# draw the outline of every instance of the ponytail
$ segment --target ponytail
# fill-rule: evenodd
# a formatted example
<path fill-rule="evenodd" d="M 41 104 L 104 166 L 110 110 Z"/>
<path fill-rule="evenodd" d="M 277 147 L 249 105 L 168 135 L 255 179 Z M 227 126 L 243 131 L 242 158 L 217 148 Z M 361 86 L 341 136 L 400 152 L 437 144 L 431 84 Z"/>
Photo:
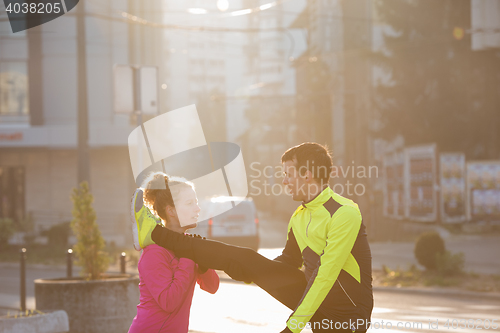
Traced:
<path fill-rule="evenodd" d="M 194 185 L 185 179 L 180 177 L 171 177 L 164 173 L 160 172 L 151 173 L 143 182 L 144 194 L 144 203 L 150 208 L 152 212 L 164 221 L 168 221 L 168 218 L 166 214 L 166 207 L 171 206 L 175 208 L 174 199 L 179 193 L 182 188 L 188 187 L 194 189 Z"/>

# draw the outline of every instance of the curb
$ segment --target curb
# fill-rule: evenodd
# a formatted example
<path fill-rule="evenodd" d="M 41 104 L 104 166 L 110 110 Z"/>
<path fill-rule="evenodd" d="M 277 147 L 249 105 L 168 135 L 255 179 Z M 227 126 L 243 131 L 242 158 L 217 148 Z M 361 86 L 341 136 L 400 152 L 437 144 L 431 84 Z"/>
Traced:
<path fill-rule="evenodd" d="M 378 286 L 373 288 L 373 290 L 376 291 L 400 293 L 407 293 L 425 295 L 438 295 L 442 296 L 470 298 L 483 299 L 500 300 L 500 293 L 480 292 L 468 291 L 457 289 L 430 288 L 423 288 L 401 287 L 392 287 Z"/>
<path fill-rule="evenodd" d="M 55 311 L 26 317 L 9 318 L 5 317 L 0 319 L 0 331 L 5 333 L 28 332 L 46 333 L 55 332 L 69 332 L 69 325 L 68 316 L 66 312 L 62 310 Z"/>

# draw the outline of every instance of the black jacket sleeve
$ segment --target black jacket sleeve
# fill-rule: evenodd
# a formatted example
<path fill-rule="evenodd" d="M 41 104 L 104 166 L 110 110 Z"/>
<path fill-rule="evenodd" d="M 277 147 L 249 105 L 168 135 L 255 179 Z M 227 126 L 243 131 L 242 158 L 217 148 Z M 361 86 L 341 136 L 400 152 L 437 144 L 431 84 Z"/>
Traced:
<path fill-rule="evenodd" d="M 301 252 L 295 237 L 292 229 L 290 228 L 287 238 L 286 245 L 281 255 L 275 258 L 274 260 L 291 265 L 291 266 L 299 268 L 302 267 L 303 261 Z"/>

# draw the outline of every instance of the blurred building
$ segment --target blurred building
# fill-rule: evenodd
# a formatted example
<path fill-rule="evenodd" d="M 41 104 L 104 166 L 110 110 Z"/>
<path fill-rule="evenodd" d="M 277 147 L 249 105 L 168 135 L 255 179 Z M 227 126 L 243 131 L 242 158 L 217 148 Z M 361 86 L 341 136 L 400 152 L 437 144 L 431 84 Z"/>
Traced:
<path fill-rule="evenodd" d="M 370 115 L 369 107 L 371 80 L 371 64 L 369 60 L 372 41 L 371 31 L 372 25 L 372 14 L 370 1 L 358 0 L 346 2 L 309 0 L 306 7 L 298 18 L 292 23 L 291 28 L 298 28 L 307 30 L 307 50 L 294 62 L 297 70 L 297 123 L 307 123 L 303 133 L 299 133 L 299 137 L 328 144 L 332 150 L 336 164 L 342 165 L 355 160 L 356 164 L 363 164 L 367 149 L 367 132 Z"/>
<path fill-rule="evenodd" d="M 173 109 L 196 102 L 199 113 L 203 113 L 208 104 L 218 103 L 218 108 L 224 109 L 225 115 L 219 115 L 226 121 L 221 130 L 229 141 L 238 141 L 240 136 L 253 125 L 247 114 L 252 107 L 265 108 L 264 114 L 274 113 L 277 105 L 290 104 L 290 96 L 295 95 L 294 72 L 289 60 L 304 47 L 300 39 L 286 34 L 283 29 L 298 13 L 303 1 L 286 2 L 278 5 L 270 1 L 252 0 L 201 2 L 194 0 L 181 2 L 170 0 L 166 3 L 165 19 L 168 23 L 179 26 L 179 29 L 167 29 L 165 33 L 165 41 L 168 45 L 165 63 L 169 71 L 166 75 L 168 82 L 168 108 Z"/>
<path fill-rule="evenodd" d="M 225 44 L 226 36 L 217 16 L 222 12 L 218 10 L 216 1 L 203 3 L 201 6 L 199 1 L 178 1 L 168 0 L 164 1 L 165 9 L 164 14 L 165 22 L 179 28 L 164 29 L 162 38 L 166 47 L 162 65 L 169 70 L 165 73 L 167 110 L 172 110 L 191 104 L 196 104 L 204 127 L 208 141 L 225 141 L 225 103 L 221 103 L 224 99 L 226 84 L 226 69 L 229 57 L 225 56 Z M 200 27 L 214 28 L 215 30 L 205 31 Z M 215 117 L 219 121 L 212 121 Z M 215 126 L 218 130 L 213 130 Z"/>
<path fill-rule="evenodd" d="M 249 176 L 253 175 L 249 164 L 256 162 L 262 167 L 269 165 L 276 166 L 282 153 L 293 143 L 292 136 L 297 127 L 291 120 L 295 112 L 295 99 L 296 93 L 294 59 L 305 50 L 305 40 L 301 31 L 286 29 L 303 8 L 305 1 L 286 1 L 278 4 L 267 0 L 252 0 L 203 2 L 192 0 L 182 2 L 170 0 L 166 2 L 166 21 L 183 28 L 165 31 L 165 41 L 168 45 L 165 66 L 170 69 L 167 78 L 168 109 L 172 109 L 189 104 L 196 103 L 207 141 L 228 141 L 238 143 L 242 149 Z M 262 200 L 256 199 L 259 210 L 275 207 L 274 196 L 262 196 Z M 271 182 L 281 183 L 280 179 L 271 178 Z"/>
<path fill-rule="evenodd" d="M 70 199 L 71 189 L 77 186 L 77 111 L 78 107 L 77 86 L 79 79 L 77 71 L 76 9 L 61 17 L 45 24 L 13 35 L 3 10 L 0 28 L 0 217 L 10 217 L 18 221 L 28 216 L 33 218 L 37 232 L 59 223 L 71 220 L 72 203 Z M 129 115 L 115 114 L 113 106 L 113 65 L 118 64 L 137 64 L 160 65 L 163 55 L 161 34 L 159 30 L 146 25 L 130 24 L 124 21 L 125 13 L 131 13 L 155 22 L 161 22 L 162 1 L 139 2 L 106 0 L 80 2 L 79 6 L 86 5 L 86 46 L 90 164 L 90 182 L 98 223 L 105 238 L 119 245 L 128 244 L 129 202 L 134 186 L 127 146 L 127 137 L 135 125 L 135 119 Z"/>
<path fill-rule="evenodd" d="M 372 62 L 370 58 L 372 50 L 372 29 L 373 23 L 372 2 L 368 0 L 330 1 L 308 0 L 305 8 L 290 27 L 304 30 L 307 34 L 307 50 L 294 61 L 296 72 L 297 92 L 295 121 L 299 129 L 294 137 L 298 142 L 313 141 L 328 145 L 333 154 L 334 165 L 344 171 L 359 167 L 368 169 L 374 163 L 370 157 L 371 138 L 370 131 L 374 123 L 374 115 L 371 107 L 372 71 Z M 373 198 L 369 177 L 359 177 L 353 171 L 332 177 L 331 184 L 336 192 L 353 199 L 361 206 L 365 224 L 370 225 L 369 201 Z M 364 190 L 354 192 L 354 186 Z"/>
<path fill-rule="evenodd" d="M 472 44 L 472 50 L 477 51 L 496 49 L 500 48 L 500 2 L 489 0 L 471 0 L 471 32 L 472 36 L 471 40 Z"/>
<path fill-rule="evenodd" d="M 251 84 L 245 89 L 239 98 L 244 97 L 247 104 L 245 108 L 245 115 L 248 120 L 247 130 L 240 136 L 242 146 L 245 150 L 245 160 L 249 163 L 254 163 L 249 172 L 251 177 L 250 181 L 254 181 L 255 186 L 251 186 L 251 193 L 254 197 L 258 206 L 265 210 L 275 213 L 283 213 L 287 218 L 297 205 L 283 193 L 280 157 L 290 147 L 296 144 L 295 134 L 299 129 L 293 119 L 297 113 L 295 104 L 298 94 L 294 63 L 292 62 L 306 49 L 306 39 L 302 30 L 288 28 L 305 7 L 306 1 L 286 1 L 273 8 L 258 11 L 250 17 L 249 28 L 259 33 L 250 34 L 251 41 L 248 50 L 247 69 Z M 268 1 L 247 0 L 248 6 L 252 8 L 266 8 Z M 273 171 L 259 174 L 264 168 Z"/>
<path fill-rule="evenodd" d="M 249 18 L 249 30 L 258 32 L 249 34 L 250 39 L 247 54 L 247 74 L 251 83 L 238 95 L 247 99 L 246 115 L 250 126 L 247 134 L 260 137 L 257 147 L 266 151 L 272 150 L 269 145 L 279 145 L 275 147 L 278 151 L 286 149 L 292 142 L 293 133 L 298 129 L 291 120 L 295 114 L 295 100 L 297 96 L 296 71 L 292 61 L 306 49 L 306 41 L 302 31 L 295 29 L 289 29 L 290 24 L 295 20 L 305 6 L 306 1 L 284 2 L 277 7 L 258 11 Z M 248 6 L 252 8 L 263 8 L 270 3 L 266 1 L 247 0 Z M 279 163 L 279 156 L 274 156 L 274 161 Z"/>
<path fill-rule="evenodd" d="M 242 6 L 242 1 L 235 1 L 220 8 L 220 1 L 202 2 L 194 0 L 182 1 L 166 0 L 164 18 L 169 24 L 177 25 L 180 29 L 165 29 L 163 37 L 167 46 L 163 65 L 169 70 L 166 74 L 167 92 L 167 108 L 171 110 L 191 104 L 196 104 L 201 118 L 207 141 L 225 141 L 227 136 L 232 136 L 226 125 L 226 118 L 229 113 L 232 117 L 241 114 L 241 110 L 229 104 L 227 96 L 233 90 L 245 85 L 245 48 L 247 44 L 246 34 L 237 31 L 244 30 L 247 26 L 245 17 L 231 17 L 226 14 Z"/>

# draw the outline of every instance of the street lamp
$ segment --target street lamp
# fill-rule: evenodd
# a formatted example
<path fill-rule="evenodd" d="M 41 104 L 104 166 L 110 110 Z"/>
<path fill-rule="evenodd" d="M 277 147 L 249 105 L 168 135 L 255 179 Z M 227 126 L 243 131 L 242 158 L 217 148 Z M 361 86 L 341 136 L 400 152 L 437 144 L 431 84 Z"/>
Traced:
<path fill-rule="evenodd" d="M 229 5 L 229 4 L 228 0 L 218 0 L 217 3 L 217 8 L 222 12 L 226 11 L 228 9 Z"/>

